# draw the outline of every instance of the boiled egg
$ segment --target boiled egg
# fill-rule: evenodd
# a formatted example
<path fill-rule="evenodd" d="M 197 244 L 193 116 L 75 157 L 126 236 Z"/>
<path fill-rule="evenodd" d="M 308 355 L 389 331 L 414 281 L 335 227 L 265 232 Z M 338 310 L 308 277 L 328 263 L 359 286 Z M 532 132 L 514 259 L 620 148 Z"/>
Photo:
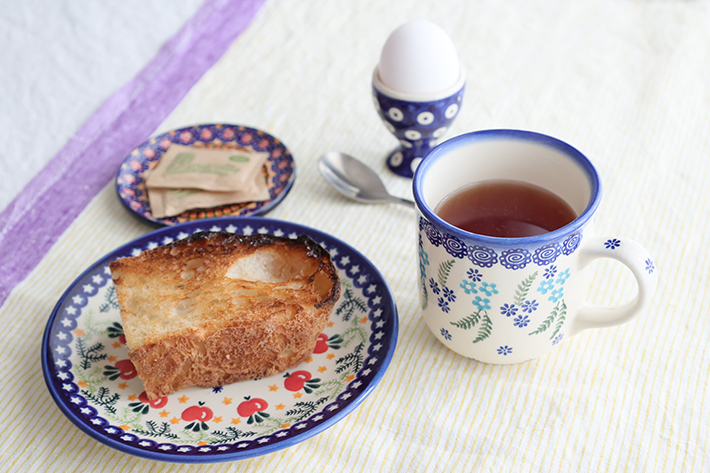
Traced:
<path fill-rule="evenodd" d="M 414 20 L 401 25 L 390 34 L 382 49 L 377 72 L 380 81 L 388 87 L 400 93 L 413 94 L 427 94 L 436 93 L 453 87 L 460 81 L 462 74 L 459 58 L 453 42 L 442 28 L 431 22 L 424 20 Z"/>

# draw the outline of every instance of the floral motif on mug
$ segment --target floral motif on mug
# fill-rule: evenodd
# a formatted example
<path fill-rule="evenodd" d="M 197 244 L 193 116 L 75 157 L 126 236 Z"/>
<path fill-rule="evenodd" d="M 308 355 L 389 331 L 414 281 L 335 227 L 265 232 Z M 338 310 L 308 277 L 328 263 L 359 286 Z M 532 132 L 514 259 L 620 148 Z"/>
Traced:
<path fill-rule="evenodd" d="M 474 306 L 476 306 L 479 311 L 483 311 L 492 309 L 491 308 L 490 302 L 490 299 L 479 296 L 476 296 L 472 302 Z"/>
<path fill-rule="evenodd" d="M 485 282 L 482 282 L 480 288 L 481 292 L 483 292 L 486 296 L 490 297 L 499 292 L 497 289 L 497 284 L 493 284 Z"/>
<path fill-rule="evenodd" d="M 501 253 L 500 260 L 501 263 L 505 268 L 514 270 L 523 269 L 531 260 L 530 252 L 525 249 L 519 248 L 517 249 L 506 250 Z"/>
<path fill-rule="evenodd" d="M 554 281 L 549 279 L 545 280 L 541 281 L 537 291 L 541 293 L 542 295 L 546 294 L 550 291 L 555 287 Z"/>
<path fill-rule="evenodd" d="M 438 283 L 432 278 L 429 279 L 429 284 L 431 289 L 433 293 L 437 295 L 440 294 L 440 289 Z"/>
<path fill-rule="evenodd" d="M 450 310 L 449 301 L 443 297 L 439 297 L 437 301 L 439 308 L 445 313 L 449 313 Z"/>
<path fill-rule="evenodd" d="M 561 253 L 560 246 L 556 243 L 552 243 L 539 248 L 538 248 L 532 256 L 533 260 L 536 264 L 541 266 L 550 264 L 554 262 Z"/>
<path fill-rule="evenodd" d="M 605 242 L 605 246 L 608 250 L 609 249 L 613 250 L 621 246 L 621 242 L 619 239 L 613 238 L 614 239 L 610 239 Z"/>
<path fill-rule="evenodd" d="M 535 300 L 525 300 L 521 306 L 522 311 L 525 312 L 531 313 L 537 310 L 539 306 L 539 303 Z"/>
<path fill-rule="evenodd" d="M 645 268 L 648 273 L 648 274 L 652 274 L 655 270 L 655 266 L 653 261 L 649 258 L 645 260 L 645 264 L 646 266 Z"/>
<path fill-rule="evenodd" d="M 467 247 L 463 241 L 451 235 L 445 234 L 443 241 L 443 245 L 447 252 L 451 255 L 457 258 L 461 259 L 465 257 L 467 253 Z"/>
<path fill-rule="evenodd" d="M 570 270 L 571 269 L 567 268 L 558 275 L 556 282 L 561 285 L 563 285 L 570 276 Z"/>
<path fill-rule="evenodd" d="M 559 287 L 554 289 L 551 291 L 551 294 L 548 299 L 553 302 L 557 302 L 558 301 L 563 297 L 564 293 L 563 287 Z"/>
<path fill-rule="evenodd" d="M 467 295 L 474 294 L 478 294 L 478 290 L 476 288 L 477 285 L 475 281 L 462 280 L 460 286 L 464 291 Z"/>
<path fill-rule="evenodd" d="M 501 314 L 506 316 L 507 317 L 515 316 L 517 312 L 518 308 L 513 304 L 509 304 L 505 303 L 500 308 Z"/>
<path fill-rule="evenodd" d="M 451 315 L 454 304 L 458 304 L 461 298 L 473 306 L 473 311 L 460 319 L 448 322 L 451 327 L 442 327 L 439 331 L 442 341 L 450 341 L 458 336 L 459 330 L 471 332 L 471 342 L 476 344 L 488 339 L 492 336 L 497 319 L 489 315 L 494 305 L 500 316 L 507 317 L 512 326 L 525 331 L 528 336 L 545 336 L 554 346 L 564 338 L 563 328 L 566 322 L 567 310 L 564 287 L 571 274 L 570 268 L 561 268 L 557 265 L 547 262 L 546 267 L 532 272 L 520 280 L 516 287 L 512 300 L 498 302 L 500 282 L 493 282 L 485 279 L 481 271 L 475 268 L 466 268 L 465 277 L 456 280 L 455 286 L 463 290 L 457 294 L 449 285 L 449 277 L 455 267 L 461 263 L 454 259 L 442 261 L 436 268 L 426 268 L 434 273 L 426 275 L 427 287 L 435 296 L 439 311 Z M 551 244 L 538 250 L 538 260 L 545 256 L 552 260 L 561 254 L 561 244 Z M 479 258 L 488 258 L 487 263 L 499 256 L 487 248 L 471 246 L 470 250 L 478 251 Z M 502 345 L 495 349 L 501 355 L 511 354 L 513 349 L 511 345 Z M 551 309 L 546 302 L 532 297 L 535 293 L 541 294 L 555 305 Z"/>
<path fill-rule="evenodd" d="M 442 290 L 442 296 L 449 302 L 455 302 L 456 298 L 456 296 L 454 292 L 450 289 L 448 287 L 444 287 Z"/>
<path fill-rule="evenodd" d="M 530 250 L 523 248 L 518 248 L 505 250 L 498 254 L 494 249 L 478 245 L 468 246 L 464 241 L 453 235 L 441 231 L 424 218 L 420 216 L 419 223 L 419 228 L 431 244 L 436 247 L 443 246 L 450 255 L 460 259 L 466 256 L 475 265 L 486 268 L 492 267 L 499 262 L 507 269 L 518 270 L 525 268 L 532 262 L 539 266 L 545 266 L 554 262 L 561 254 L 570 255 L 580 246 L 582 236 L 581 232 L 575 232 L 562 242 L 554 242 L 535 249 L 532 255 Z M 620 241 L 613 239 L 606 242 L 606 247 L 612 249 L 620 245 Z M 647 271 L 653 271 L 656 267 L 648 266 Z M 420 246 L 422 243 L 422 234 L 420 234 Z"/>
<path fill-rule="evenodd" d="M 467 255 L 470 261 L 475 264 L 482 267 L 491 267 L 498 261 L 498 257 L 495 251 L 489 248 L 484 247 L 475 245 L 468 248 Z"/>
<path fill-rule="evenodd" d="M 574 252 L 580 245 L 582 236 L 580 232 L 575 232 L 566 239 L 562 244 L 562 253 L 568 256 Z"/>
<path fill-rule="evenodd" d="M 500 355 L 508 356 L 507 355 L 512 353 L 513 349 L 510 347 L 506 345 L 498 348 L 496 352 Z"/>
<path fill-rule="evenodd" d="M 430 224 L 427 221 L 424 226 L 424 230 L 428 240 L 436 247 L 440 246 L 443 240 L 443 236 L 440 231 Z"/>
<path fill-rule="evenodd" d="M 557 272 L 557 268 L 554 264 L 548 268 L 546 268 L 544 273 L 543 276 L 547 279 L 553 278 L 556 274 Z"/>
<path fill-rule="evenodd" d="M 557 303 L 564 295 L 564 285 L 570 276 L 570 269 L 568 268 L 558 273 L 555 280 L 554 274 L 541 281 L 537 290 L 540 294 L 547 295 L 549 292 L 548 300 L 552 302 Z"/>

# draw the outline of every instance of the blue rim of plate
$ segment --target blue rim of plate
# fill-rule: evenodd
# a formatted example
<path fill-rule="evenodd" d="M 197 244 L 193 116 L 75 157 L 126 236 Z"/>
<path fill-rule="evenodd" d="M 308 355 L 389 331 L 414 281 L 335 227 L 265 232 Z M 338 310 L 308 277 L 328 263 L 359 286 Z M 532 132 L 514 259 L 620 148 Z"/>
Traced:
<path fill-rule="evenodd" d="M 161 228 L 118 248 L 96 262 L 75 280 L 60 298 L 50 316 L 43 336 L 41 356 L 43 373 L 48 390 L 63 414 L 81 430 L 96 440 L 122 452 L 154 460 L 181 463 L 211 463 L 239 460 L 267 454 L 292 446 L 322 432 L 351 413 L 374 389 L 384 376 L 394 354 L 398 332 L 398 315 L 394 298 L 383 276 L 364 255 L 340 240 L 320 231 L 297 224 L 261 217 L 224 217 L 208 219 Z M 297 409 L 305 404 L 311 407 L 307 414 L 297 413 L 290 422 L 258 432 L 224 441 L 224 433 L 242 432 L 220 417 L 226 426 L 202 425 L 213 429 L 196 434 L 184 429 L 200 429 L 197 421 L 187 425 L 173 411 L 173 420 L 178 427 L 169 425 L 167 409 L 187 398 L 199 404 L 214 395 L 235 402 L 255 393 L 259 395 L 278 387 L 289 373 L 210 389 L 188 388 L 165 398 L 166 421 L 142 422 L 140 411 L 157 416 L 159 411 L 138 398 L 143 386 L 138 378 L 109 380 L 116 370 L 110 357 L 98 361 L 103 348 L 127 359 L 127 348 L 118 341 L 116 327 L 120 327 L 120 313 L 114 299 L 113 307 L 108 299 L 112 286 L 108 262 L 184 238 L 197 231 L 224 231 L 243 234 L 265 233 L 292 238 L 305 233 L 328 250 L 341 278 L 342 294 L 331 317 L 332 324 L 323 331 L 334 347 L 311 358 L 326 371 L 318 373 L 320 386 L 335 386 L 339 389 L 325 396 L 312 385 L 310 401 L 306 390 L 293 393 L 282 390 L 280 405 L 272 405 L 269 421 L 282 422 L 278 412 Z M 352 359 L 353 352 L 359 356 L 359 363 L 350 363 L 351 372 L 336 373 L 344 358 Z M 239 418 L 237 413 L 232 420 L 240 429 L 265 420 Z M 330 334 L 345 329 L 351 333 L 360 333 L 359 337 L 350 334 L 351 347 L 342 348 L 349 342 Z M 168 429 L 174 437 L 159 439 L 160 428 Z M 203 442 L 194 442 L 180 435 L 202 435 Z M 132 424 L 124 419 L 112 422 L 122 415 L 138 419 Z M 353 305 L 359 305 L 360 313 L 352 313 Z M 304 370 L 306 363 L 290 370 Z M 208 442 L 212 434 L 221 436 Z"/>
<path fill-rule="evenodd" d="M 154 225 L 171 225 L 208 218 L 232 216 L 257 216 L 266 214 L 282 202 L 292 187 L 296 177 L 295 162 L 289 150 L 280 140 L 263 131 L 245 126 L 230 124 L 201 124 L 168 131 L 147 140 L 126 156 L 120 166 L 115 179 L 115 187 L 119 199 L 127 210 L 142 220 Z M 220 147 L 229 147 L 270 153 L 264 168 L 271 199 L 265 201 L 223 205 L 208 209 L 193 209 L 173 217 L 157 218 L 152 215 L 144 180 L 146 172 L 155 166 L 169 146 L 174 143 L 189 146 Z"/>

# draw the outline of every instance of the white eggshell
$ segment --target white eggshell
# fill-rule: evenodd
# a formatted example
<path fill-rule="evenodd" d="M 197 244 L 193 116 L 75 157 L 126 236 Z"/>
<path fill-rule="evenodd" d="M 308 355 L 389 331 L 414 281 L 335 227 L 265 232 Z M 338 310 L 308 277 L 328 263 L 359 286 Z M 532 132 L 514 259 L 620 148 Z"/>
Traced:
<path fill-rule="evenodd" d="M 460 63 L 455 46 L 444 30 L 436 24 L 422 20 L 415 20 L 403 24 L 391 33 L 383 47 L 378 68 L 379 77 L 383 84 L 397 91 L 412 94 L 424 94 L 437 92 L 453 86 L 460 77 Z"/>

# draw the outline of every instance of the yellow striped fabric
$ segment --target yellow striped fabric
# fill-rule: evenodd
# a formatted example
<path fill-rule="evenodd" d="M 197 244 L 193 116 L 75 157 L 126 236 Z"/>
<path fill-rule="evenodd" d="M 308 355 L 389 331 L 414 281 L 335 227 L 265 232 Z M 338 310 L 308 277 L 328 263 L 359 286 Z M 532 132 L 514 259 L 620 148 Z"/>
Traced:
<path fill-rule="evenodd" d="M 396 299 L 400 324 L 397 351 L 381 383 L 355 411 L 326 431 L 299 444 L 271 454 L 238 462 L 191 466 L 189 471 L 232 472 L 293 471 L 489 471 L 710 472 L 710 189 L 710 3 L 600 0 L 505 2 L 454 0 L 443 2 L 364 0 L 271 0 L 221 60 L 209 71 L 155 133 L 198 123 L 237 123 L 262 129 L 282 140 L 295 156 L 298 177 L 290 194 L 269 217 L 307 225 L 335 236 L 362 252 L 382 272 Z M 513 366 L 484 365 L 455 354 L 436 341 L 422 320 L 417 297 L 416 228 L 412 211 L 402 206 L 358 204 L 347 200 L 328 187 L 317 171 L 318 156 L 331 149 L 346 151 L 374 167 L 394 195 L 411 196 L 410 181 L 388 172 L 383 157 L 397 144 L 376 115 L 370 94 L 370 78 L 388 33 L 406 20 L 419 18 L 435 21 L 451 35 L 467 72 L 467 89 L 461 112 L 448 136 L 484 128 L 519 128 L 550 134 L 576 146 L 596 164 L 603 179 L 604 197 L 595 228 L 599 233 L 636 239 L 653 253 L 660 276 L 659 288 L 650 311 L 624 326 L 580 333 L 544 359 Z M 40 367 L 39 347 L 47 318 L 62 293 L 81 272 L 107 252 L 151 230 L 126 213 L 110 185 L 96 197 L 31 274 L 17 286 L 0 310 L 2 381 L 0 385 L 0 471 L 183 471 L 185 466 L 147 460 L 118 452 L 84 435 L 56 407 L 45 386 Z M 594 303 L 615 304 L 631 298 L 636 283 L 618 263 L 595 262 L 589 297 Z"/>

